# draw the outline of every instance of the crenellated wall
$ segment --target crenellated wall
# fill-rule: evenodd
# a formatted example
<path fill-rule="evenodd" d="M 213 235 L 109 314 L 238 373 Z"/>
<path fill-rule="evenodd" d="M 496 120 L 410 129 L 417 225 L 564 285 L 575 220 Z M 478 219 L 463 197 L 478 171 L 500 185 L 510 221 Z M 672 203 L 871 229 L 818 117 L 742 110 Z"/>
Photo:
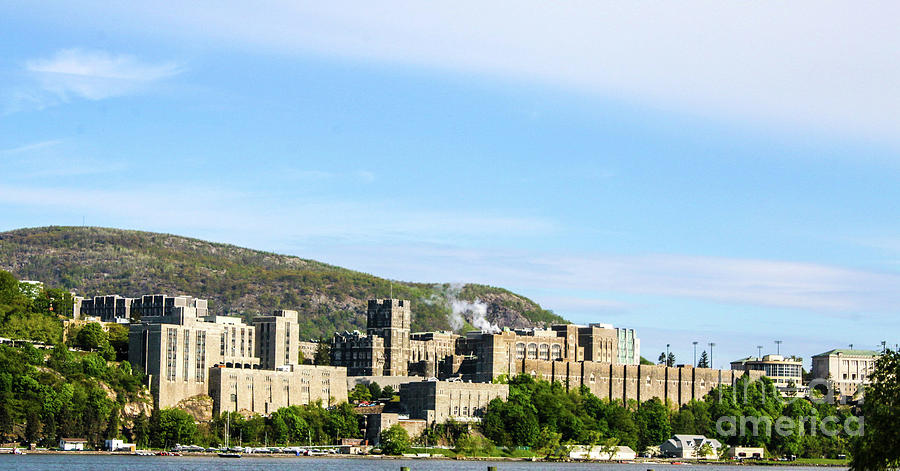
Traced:
<path fill-rule="evenodd" d="M 542 380 L 558 382 L 565 385 L 570 389 L 585 386 L 597 397 L 626 403 L 629 399 L 643 402 L 652 398 L 658 398 L 676 406 L 684 405 L 692 400 L 701 399 L 720 384 L 733 385 L 744 373 L 739 371 L 686 367 L 668 367 L 660 365 L 630 365 L 585 361 L 552 361 L 524 359 L 510 363 L 511 375 L 524 373 Z M 758 371 L 747 372 L 753 380 L 764 376 Z"/>

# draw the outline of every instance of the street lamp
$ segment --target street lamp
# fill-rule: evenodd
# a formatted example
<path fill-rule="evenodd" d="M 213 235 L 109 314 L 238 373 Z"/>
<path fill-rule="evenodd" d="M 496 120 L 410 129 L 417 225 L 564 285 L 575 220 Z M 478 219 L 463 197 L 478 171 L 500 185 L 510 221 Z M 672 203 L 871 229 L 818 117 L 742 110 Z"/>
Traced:
<path fill-rule="evenodd" d="M 780 346 L 782 342 L 782 340 L 775 340 L 775 342 L 777 346 L 777 354 L 780 355 Z"/>
<path fill-rule="evenodd" d="M 693 346 L 693 353 L 694 357 L 693 366 L 695 367 L 697 366 L 697 362 L 696 353 L 698 342 L 696 341 L 694 341 L 692 342 Z"/>
<path fill-rule="evenodd" d="M 710 350 L 709 359 L 709 366 L 710 368 L 714 368 L 713 357 L 713 348 L 716 344 L 714 342 L 710 342 L 709 345 Z"/>
<path fill-rule="evenodd" d="M 669 364 L 669 354 L 670 344 L 666 344 L 666 350 L 665 365 L 668 366 L 673 366 Z"/>
<path fill-rule="evenodd" d="M 763 346 L 759 345 L 757 346 L 758 352 L 758 359 L 762 359 L 761 351 L 762 347 Z"/>

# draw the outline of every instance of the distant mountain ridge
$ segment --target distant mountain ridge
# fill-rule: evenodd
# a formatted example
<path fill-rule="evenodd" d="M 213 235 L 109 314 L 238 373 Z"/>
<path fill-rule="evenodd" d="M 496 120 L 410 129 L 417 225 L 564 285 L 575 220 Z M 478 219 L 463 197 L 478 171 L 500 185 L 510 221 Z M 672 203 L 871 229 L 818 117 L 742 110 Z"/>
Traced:
<path fill-rule="evenodd" d="M 216 314 L 240 314 L 247 317 L 277 309 L 295 309 L 301 312 L 301 336 L 307 338 L 329 336 L 335 331 L 365 328 L 365 301 L 370 298 L 390 296 L 391 282 L 387 279 L 311 260 L 168 234 L 106 228 L 53 226 L 0 232 L 0 268 L 9 271 L 19 278 L 42 281 L 49 286 L 75 290 L 82 296 L 117 294 L 130 297 L 153 293 L 184 294 L 209 299 L 211 311 Z M 458 285 L 393 281 L 393 296 L 412 300 L 413 331 L 437 330 L 464 329 L 474 324 L 490 324 L 512 328 L 541 326 L 567 321 L 527 298 L 501 288 L 474 284 Z"/>

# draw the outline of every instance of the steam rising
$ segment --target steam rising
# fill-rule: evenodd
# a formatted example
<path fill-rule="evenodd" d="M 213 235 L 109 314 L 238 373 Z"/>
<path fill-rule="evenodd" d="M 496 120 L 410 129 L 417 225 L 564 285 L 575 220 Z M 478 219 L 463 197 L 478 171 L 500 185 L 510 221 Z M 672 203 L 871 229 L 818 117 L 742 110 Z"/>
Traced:
<path fill-rule="evenodd" d="M 467 319 L 471 325 L 485 333 L 497 333 L 501 330 L 497 325 L 490 322 L 486 319 L 487 314 L 488 304 L 478 299 L 473 302 L 459 299 L 458 296 L 463 285 L 450 285 L 449 289 L 444 292 L 451 311 L 448 317 L 448 321 L 452 329 L 458 332 L 462 330 Z"/>

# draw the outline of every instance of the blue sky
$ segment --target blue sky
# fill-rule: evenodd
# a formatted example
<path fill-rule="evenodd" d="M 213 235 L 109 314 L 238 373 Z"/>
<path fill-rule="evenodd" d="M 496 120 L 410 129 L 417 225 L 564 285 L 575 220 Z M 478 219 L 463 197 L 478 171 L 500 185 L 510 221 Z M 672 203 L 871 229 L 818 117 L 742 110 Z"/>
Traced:
<path fill-rule="evenodd" d="M 486 283 L 520 291 L 575 322 L 607 322 L 638 329 L 645 356 L 654 358 L 669 342 L 681 362 L 692 358 L 692 341 L 716 343 L 716 366 L 783 340 L 782 352 L 805 356 L 852 343 L 862 349 L 900 341 L 900 221 L 897 204 L 900 199 L 900 37 L 895 4 L 863 11 L 836 3 L 669 4 L 570 3 L 566 5 L 392 2 L 387 4 L 270 2 L 263 5 L 199 1 L 178 10 L 137 2 L 113 6 L 87 1 L 0 5 L 0 228 L 82 224 L 168 232 L 302 256 L 401 280 Z"/>

